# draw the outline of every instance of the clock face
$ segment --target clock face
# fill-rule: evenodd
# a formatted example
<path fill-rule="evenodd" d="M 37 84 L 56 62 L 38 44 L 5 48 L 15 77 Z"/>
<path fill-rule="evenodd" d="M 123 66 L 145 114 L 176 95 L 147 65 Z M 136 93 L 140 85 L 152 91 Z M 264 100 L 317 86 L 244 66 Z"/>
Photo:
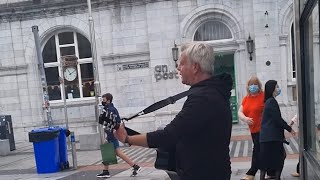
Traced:
<path fill-rule="evenodd" d="M 68 81 L 72 81 L 76 79 L 77 75 L 77 69 L 73 67 L 67 67 L 64 71 L 64 78 Z"/>

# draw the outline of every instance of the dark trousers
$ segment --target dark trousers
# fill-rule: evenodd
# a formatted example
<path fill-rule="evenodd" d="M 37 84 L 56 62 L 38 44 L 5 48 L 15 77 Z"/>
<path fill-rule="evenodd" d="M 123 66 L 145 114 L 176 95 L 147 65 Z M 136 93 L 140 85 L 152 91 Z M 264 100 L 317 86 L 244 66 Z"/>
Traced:
<path fill-rule="evenodd" d="M 259 160 L 260 144 L 259 140 L 260 134 L 260 132 L 256 133 L 251 133 L 253 144 L 253 151 L 252 156 L 251 167 L 246 174 L 249 175 L 255 176 L 259 168 Z M 275 171 L 270 170 L 266 173 L 270 176 L 275 176 Z"/>
<path fill-rule="evenodd" d="M 296 171 L 299 175 L 300 173 L 300 168 L 299 167 L 300 163 L 300 159 L 296 167 Z"/>
<path fill-rule="evenodd" d="M 249 175 L 255 176 L 255 175 L 258 170 L 259 166 L 258 161 L 260 149 L 260 145 L 259 140 L 260 133 L 259 132 L 257 133 L 253 133 L 251 134 L 253 143 L 253 151 L 252 156 L 251 167 L 246 174 Z"/>

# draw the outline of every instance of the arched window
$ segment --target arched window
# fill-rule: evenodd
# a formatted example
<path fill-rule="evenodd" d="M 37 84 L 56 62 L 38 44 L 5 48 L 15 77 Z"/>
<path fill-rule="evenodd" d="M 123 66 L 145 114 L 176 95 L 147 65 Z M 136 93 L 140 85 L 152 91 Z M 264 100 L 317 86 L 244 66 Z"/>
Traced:
<path fill-rule="evenodd" d="M 60 84 L 59 77 L 63 77 L 61 72 L 60 61 L 60 56 L 70 55 L 74 55 L 78 57 L 78 64 L 76 68 L 76 78 L 69 81 L 65 79 L 65 90 L 66 92 L 65 97 L 68 99 L 81 98 L 94 96 L 93 69 L 92 60 L 91 45 L 87 38 L 80 34 L 75 32 L 60 32 L 55 34 L 46 42 L 44 47 L 42 53 L 45 69 L 46 78 L 48 87 L 48 91 L 50 100 L 61 100 L 62 94 L 62 90 L 63 86 Z"/>
<path fill-rule="evenodd" d="M 297 101 L 297 90 L 295 80 L 296 82 L 296 68 L 295 51 L 295 42 L 294 25 L 292 24 L 290 29 L 289 42 L 290 43 L 289 50 L 289 54 L 291 58 L 289 58 L 289 66 L 288 70 L 289 74 L 288 80 L 289 78 L 289 82 L 293 82 L 292 87 L 291 85 L 292 95 L 292 101 Z M 290 87 L 289 88 L 290 90 Z"/>
<path fill-rule="evenodd" d="M 210 41 L 215 40 L 232 39 L 232 34 L 229 28 L 223 23 L 219 21 L 208 21 L 199 26 L 199 27 L 195 33 L 194 37 L 194 41 Z"/>

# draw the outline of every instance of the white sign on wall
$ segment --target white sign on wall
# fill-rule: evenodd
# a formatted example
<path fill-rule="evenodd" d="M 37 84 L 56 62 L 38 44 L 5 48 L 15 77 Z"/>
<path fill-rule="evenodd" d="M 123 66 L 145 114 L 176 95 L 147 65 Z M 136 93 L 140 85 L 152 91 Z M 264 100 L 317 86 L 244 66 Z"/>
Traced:
<path fill-rule="evenodd" d="M 135 63 L 129 63 L 117 65 L 117 69 L 118 71 L 127 70 L 137 69 L 144 68 L 149 68 L 149 62 L 139 62 Z"/>

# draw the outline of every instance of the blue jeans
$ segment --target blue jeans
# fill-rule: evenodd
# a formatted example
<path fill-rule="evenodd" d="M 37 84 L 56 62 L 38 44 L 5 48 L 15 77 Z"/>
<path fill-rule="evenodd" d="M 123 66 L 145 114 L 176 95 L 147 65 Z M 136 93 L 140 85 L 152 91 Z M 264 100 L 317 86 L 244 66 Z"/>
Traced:
<path fill-rule="evenodd" d="M 114 145 L 114 149 L 120 148 L 119 147 L 119 142 L 114 136 L 112 132 L 106 132 L 106 137 L 107 135 L 106 139 L 109 143 L 113 143 Z"/>

